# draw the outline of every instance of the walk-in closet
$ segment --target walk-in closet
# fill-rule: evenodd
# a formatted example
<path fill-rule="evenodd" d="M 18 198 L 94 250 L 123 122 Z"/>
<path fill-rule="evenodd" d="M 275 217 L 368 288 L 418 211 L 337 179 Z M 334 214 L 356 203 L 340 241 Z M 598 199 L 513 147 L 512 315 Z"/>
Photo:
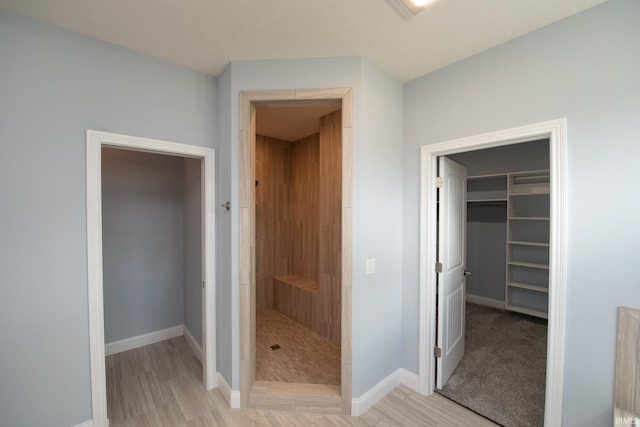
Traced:
<path fill-rule="evenodd" d="M 544 394 L 546 378 L 546 348 L 549 280 L 550 180 L 549 163 L 549 141 L 540 140 L 446 156 L 466 168 L 467 177 L 466 218 L 466 271 L 465 348 L 464 357 L 440 392 L 451 399 L 503 425 L 518 426 L 542 426 L 544 414 Z"/>

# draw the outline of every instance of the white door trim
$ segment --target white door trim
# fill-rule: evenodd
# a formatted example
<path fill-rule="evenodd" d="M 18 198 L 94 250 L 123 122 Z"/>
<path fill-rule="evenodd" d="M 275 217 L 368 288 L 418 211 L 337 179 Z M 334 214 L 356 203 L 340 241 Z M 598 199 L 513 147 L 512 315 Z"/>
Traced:
<path fill-rule="evenodd" d="M 435 329 L 436 277 L 435 268 L 437 239 L 435 239 L 437 226 L 436 211 L 436 177 L 438 156 L 500 146 L 546 138 L 550 140 L 551 209 L 550 216 L 550 279 L 545 402 L 545 426 L 561 425 L 562 417 L 566 297 L 567 231 L 567 122 L 565 118 L 463 138 L 421 146 L 420 233 L 420 315 L 419 338 L 419 371 L 420 391 L 427 395 L 433 394 L 435 386 L 435 361 L 432 350 L 436 344 Z"/>
<path fill-rule="evenodd" d="M 203 381 L 207 390 L 216 386 L 215 307 L 215 185 L 214 177 L 215 151 L 210 148 L 89 130 L 87 134 L 87 250 L 90 361 L 91 372 L 92 414 L 93 426 L 98 427 L 108 427 L 107 415 L 103 297 L 102 210 L 101 165 L 101 148 L 104 146 L 202 159 L 203 235 L 203 278 L 205 282 L 203 293 Z"/>

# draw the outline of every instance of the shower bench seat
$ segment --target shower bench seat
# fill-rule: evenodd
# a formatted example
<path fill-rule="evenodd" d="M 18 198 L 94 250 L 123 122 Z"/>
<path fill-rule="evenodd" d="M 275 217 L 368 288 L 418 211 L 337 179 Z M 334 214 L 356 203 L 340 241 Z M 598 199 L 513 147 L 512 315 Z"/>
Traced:
<path fill-rule="evenodd" d="M 316 295 L 319 293 L 319 282 L 314 280 L 302 277 L 296 275 L 288 274 L 274 277 L 275 284 L 280 283 L 294 287 L 310 293 Z"/>
<path fill-rule="evenodd" d="M 314 314 L 319 301 L 319 283 L 313 280 L 294 275 L 289 274 L 273 277 L 273 308 L 306 327 L 313 329 Z"/>

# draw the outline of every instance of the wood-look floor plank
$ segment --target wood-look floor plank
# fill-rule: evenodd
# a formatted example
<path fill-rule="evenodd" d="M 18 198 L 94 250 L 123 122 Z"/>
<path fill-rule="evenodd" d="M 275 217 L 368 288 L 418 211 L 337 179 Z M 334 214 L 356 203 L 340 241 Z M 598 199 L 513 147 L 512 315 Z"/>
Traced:
<path fill-rule="evenodd" d="M 404 386 L 397 387 L 359 418 L 341 415 L 262 409 L 231 409 L 218 389 L 206 391 L 202 385 L 201 368 L 197 369 L 190 358 L 193 354 L 182 337 L 129 354 L 108 356 L 106 362 L 107 371 L 108 411 L 111 427 L 294 427 L 304 426 L 317 427 L 330 426 L 363 427 L 421 426 L 430 427 L 490 427 L 494 424 L 439 395 L 423 396 Z M 125 370 L 119 370 L 118 366 L 125 359 Z M 177 371 L 171 374 L 170 367 L 177 367 Z M 120 378 L 117 372 L 130 374 Z M 166 361 L 165 357 L 172 357 L 174 361 Z M 288 400 L 292 396 L 282 395 Z"/>
<path fill-rule="evenodd" d="M 122 411 L 124 418 L 134 417 L 138 415 L 143 414 L 167 403 L 166 402 L 158 380 L 153 372 L 145 372 L 140 374 L 132 376 L 128 376 L 120 380 L 119 384 L 120 386 L 118 390 L 122 399 Z"/>
<path fill-rule="evenodd" d="M 114 420 L 110 419 L 110 427 L 173 427 L 183 425 L 184 420 L 177 407 L 173 404 L 169 403 L 137 416 L 123 420 Z"/>
<path fill-rule="evenodd" d="M 114 355 L 114 367 L 119 378 L 123 378 L 137 375 L 137 374 L 148 371 L 152 367 L 150 366 L 151 360 L 147 346 L 127 351 Z"/>
<path fill-rule="evenodd" d="M 202 385 L 196 382 L 187 375 L 181 377 L 172 379 L 168 381 L 168 388 L 182 415 L 187 422 L 199 416 L 213 408 L 207 395 L 206 391 Z"/>

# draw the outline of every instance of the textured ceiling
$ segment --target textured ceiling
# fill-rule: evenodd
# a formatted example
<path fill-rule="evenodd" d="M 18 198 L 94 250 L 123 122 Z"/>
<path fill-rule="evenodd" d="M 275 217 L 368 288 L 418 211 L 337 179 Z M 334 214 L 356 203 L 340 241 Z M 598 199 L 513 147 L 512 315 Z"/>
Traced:
<path fill-rule="evenodd" d="M 367 58 L 401 81 L 407 81 L 451 64 L 600 3 L 605 0 L 438 0 L 420 15 L 407 20 L 386 0 L 0 0 L 0 6 L 34 18 L 48 22 L 183 66 L 217 76 L 231 60 L 349 56 L 361 56 Z"/>
<path fill-rule="evenodd" d="M 493 47 L 548 24 L 598 4 L 605 0 L 438 0 L 420 14 L 408 19 L 388 0 L 0 0 L 0 6 L 28 16 L 211 75 L 219 75 L 231 60 L 351 56 L 362 56 L 373 62 L 401 81 L 408 81 Z M 338 108 L 330 103 L 323 104 L 278 104 L 264 105 L 258 110 L 257 129 L 260 134 L 284 140 L 293 141 L 317 132 L 319 117 Z"/>

